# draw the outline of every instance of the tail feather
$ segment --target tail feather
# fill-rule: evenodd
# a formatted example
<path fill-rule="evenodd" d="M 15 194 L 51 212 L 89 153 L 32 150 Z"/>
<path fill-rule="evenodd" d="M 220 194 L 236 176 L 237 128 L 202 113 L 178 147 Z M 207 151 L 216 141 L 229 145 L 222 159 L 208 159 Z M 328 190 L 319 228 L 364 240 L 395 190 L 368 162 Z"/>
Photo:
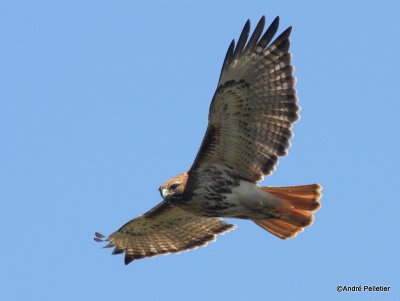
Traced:
<path fill-rule="evenodd" d="M 287 187 L 260 187 L 261 190 L 272 194 L 280 199 L 288 205 L 281 208 L 275 208 L 281 217 L 277 219 L 261 219 L 253 220 L 258 226 L 283 239 L 294 237 L 299 233 L 303 231 L 304 227 L 309 226 L 313 223 L 314 217 L 310 212 L 316 212 L 320 207 L 320 201 L 322 187 L 318 184 L 312 184 L 308 185 Z"/>
<path fill-rule="evenodd" d="M 314 218 L 312 214 L 306 211 L 301 210 L 293 208 L 288 208 L 290 209 L 283 211 L 279 211 L 277 212 L 281 212 L 281 219 L 284 221 L 297 227 L 303 227 L 310 226 L 313 222 Z"/>
<path fill-rule="evenodd" d="M 278 237 L 282 239 L 286 239 L 291 238 L 297 236 L 297 234 L 303 231 L 303 227 L 297 227 L 291 224 L 290 224 L 278 219 L 267 219 L 265 220 L 256 220 L 255 223 L 259 226 L 265 230 Z"/>
<path fill-rule="evenodd" d="M 317 211 L 320 207 L 320 202 L 322 186 L 318 184 L 310 184 L 308 185 L 297 186 L 281 187 L 260 187 L 260 189 L 264 191 L 272 194 L 280 198 L 289 202 L 291 206 L 298 209 L 313 212 Z"/>

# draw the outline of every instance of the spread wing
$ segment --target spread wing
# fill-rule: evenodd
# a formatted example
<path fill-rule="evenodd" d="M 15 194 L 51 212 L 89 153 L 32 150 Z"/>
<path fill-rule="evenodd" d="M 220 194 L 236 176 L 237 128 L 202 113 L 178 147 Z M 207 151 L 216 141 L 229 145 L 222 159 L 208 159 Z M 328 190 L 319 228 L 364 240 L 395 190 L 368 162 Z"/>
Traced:
<path fill-rule="evenodd" d="M 208 242 L 215 241 L 217 234 L 221 234 L 229 231 L 235 228 L 235 225 L 229 224 L 220 219 L 197 216 L 191 214 L 169 204 L 164 201 L 143 215 L 131 220 L 107 238 L 101 234 L 96 232 L 95 240 L 99 242 L 106 241 L 110 242 L 104 247 L 115 247 L 112 254 L 120 254 L 125 252 L 125 264 L 128 264 L 134 260 L 146 257 L 152 257 L 161 254 L 175 253 L 207 245 Z"/>
<path fill-rule="evenodd" d="M 241 178 L 253 182 L 257 182 L 274 171 L 279 156 L 286 156 L 292 134 L 292 124 L 299 118 L 296 92 L 294 88 L 295 80 L 292 74 L 294 69 L 291 65 L 291 55 L 289 51 L 289 38 L 291 27 L 287 29 L 271 43 L 273 37 L 278 29 L 279 18 L 275 19 L 263 35 L 266 17 L 262 17 L 248 41 L 250 25 L 248 20 L 236 45 L 233 40 L 228 50 L 223 65 L 218 85 L 210 107 L 208 128 L 199 151 L 191 169 L 192 173 L 200 172 L 204 166 L 216 164 L 223 164 L 235 170 Z"/>

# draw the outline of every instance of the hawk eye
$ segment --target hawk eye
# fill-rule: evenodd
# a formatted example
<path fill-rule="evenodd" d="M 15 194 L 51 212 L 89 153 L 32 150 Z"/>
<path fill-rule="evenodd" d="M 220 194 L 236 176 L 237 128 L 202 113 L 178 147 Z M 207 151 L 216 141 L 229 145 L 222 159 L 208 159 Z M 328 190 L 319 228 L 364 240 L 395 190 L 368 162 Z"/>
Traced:
<path fill-rule="evenodd" d="M 179 185 L 178 184 L 174 184 L 170 186 L 170 190 L 176 190 L 177 189 Z"/>

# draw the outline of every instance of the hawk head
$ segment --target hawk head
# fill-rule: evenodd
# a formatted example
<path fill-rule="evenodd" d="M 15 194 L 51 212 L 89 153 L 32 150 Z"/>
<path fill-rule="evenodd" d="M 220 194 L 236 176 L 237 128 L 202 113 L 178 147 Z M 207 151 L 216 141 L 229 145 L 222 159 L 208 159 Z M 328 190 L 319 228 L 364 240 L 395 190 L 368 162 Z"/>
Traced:
<path fill-rule="evenodd" d="M 160 193 L 164 200 L 168 200 L 179 199 L 182 197 L 186 186 L 188 175 L 187 173 L 181 173 L 163 183 L 160 187 L 159 189 Z"/>

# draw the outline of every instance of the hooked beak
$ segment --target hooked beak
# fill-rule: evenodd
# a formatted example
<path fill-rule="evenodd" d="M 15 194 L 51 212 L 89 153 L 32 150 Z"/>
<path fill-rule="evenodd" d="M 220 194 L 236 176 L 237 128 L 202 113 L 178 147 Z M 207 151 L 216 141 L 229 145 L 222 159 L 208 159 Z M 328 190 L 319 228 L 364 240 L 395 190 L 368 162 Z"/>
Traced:
<path fill-rule="evenodd" d="M 164 199 L 167 197 L 169 193 L 168 189 L 164 189 L 166 188 L 162 189 L 160 186 L 159 190 L 162 197 Z"/>

